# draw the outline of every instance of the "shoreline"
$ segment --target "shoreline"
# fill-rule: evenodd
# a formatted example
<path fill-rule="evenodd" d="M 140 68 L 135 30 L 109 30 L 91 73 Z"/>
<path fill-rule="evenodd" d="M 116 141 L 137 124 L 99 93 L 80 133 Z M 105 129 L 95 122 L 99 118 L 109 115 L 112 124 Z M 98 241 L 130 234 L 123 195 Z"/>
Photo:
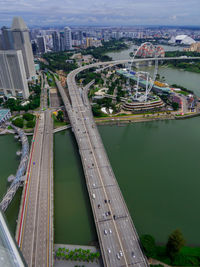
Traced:
<path fill-rule="evenodd" d="M 181 120 L 188 119 L 200 116 L 200 113 L 193 113 L 195 114 L 181 115 L 183 116 L 165 115 L 157 116 L 153 117 L 153 114 L 144 114 L 145 117 L 133 117 L 138 115 L 115 117 L 105 117 L 97 118 L 99 117 L 94 117 L 94 119 L 97 125 L 116 125 L 123 126 L 123 124 L 129 124 L 143 122 L 159 121 L 172 120 Z M 2 136 L 10 134 L 15 134 L 14 131 L 7 129 L 1 129 L 0 127 L 0 136 Z M 54 128 L 54 133 L 65 130 L 66 130 L 72 127 L 69 125 L 64 127 L 58 127 Z M 33 135 L 33 132 L 25 132 L 25 135 L 29 136 Z"/>

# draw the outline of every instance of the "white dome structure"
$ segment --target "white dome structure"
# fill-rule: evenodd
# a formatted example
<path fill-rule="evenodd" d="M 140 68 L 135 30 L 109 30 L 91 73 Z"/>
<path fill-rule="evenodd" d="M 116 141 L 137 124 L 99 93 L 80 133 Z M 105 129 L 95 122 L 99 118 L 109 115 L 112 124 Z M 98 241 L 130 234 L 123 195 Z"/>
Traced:
<path fill-rule="evenodd" d="M 187 35 L 179 35 L 175 37 L 172 37 L 169 42 L 169 43 L 173 44 L 177 44 L 190 45 L 194 43 L 196 43 L 194 39 L 193 39 Z"/>

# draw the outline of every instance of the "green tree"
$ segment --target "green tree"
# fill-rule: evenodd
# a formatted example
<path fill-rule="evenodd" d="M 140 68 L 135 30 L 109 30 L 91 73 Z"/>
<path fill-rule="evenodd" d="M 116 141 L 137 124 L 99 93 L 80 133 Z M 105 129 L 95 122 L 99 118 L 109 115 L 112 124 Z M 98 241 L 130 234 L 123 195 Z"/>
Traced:
<path fill-rule="evenodd" d="M 62 122 L 64 121 L 63 111 L 59 110 L 57 115 L 57 119 Z"/>
<path fill-rule="evenodd" d="M 140 239 L 146 255 L 148 258 L 152 258 L 156 257 L 156 246 L 154 237 L 153 237 L 150 235 L 142 235 Z"/>
<path fill-rule="evenodd" d="M 178 110 L 179 108 L 179 104 L 177 102 L 173 102 L 172 105 L 172 107 L 174 110 Z"/>
<path fill-rule="evenodd" d="M 24 122 L 22 118 L 18 118 L 12 121 L 12 122 L 16 127 L 23 128 L 24 124 Z"/>
<path fill-rule="evenodd" d="M 169 258 L 174 258 L 180 251 L 183 246 L 185 245 L 185 241 L 183 236 L 180 230 L 179 231 L 178 229 L 171 233 L 171 234 L 168 239 L 167 246 L 166 244 L 167 252 L 167 254 L 171 257 Z"/>
<path fill-rule="evenodd" d="M 28 121 L 26 125 L 28 129 L 29 128 L 34 128 L 35 126 L 35 121 L 31 120 L 33 121 Z"/>
<path fill-rule="evenodd" d="M 23 118 L 28 121 L 32 121 L 34 119 L 34 115 L 30 113 L 25 113 L 24 115 L 23 113 Z"/>

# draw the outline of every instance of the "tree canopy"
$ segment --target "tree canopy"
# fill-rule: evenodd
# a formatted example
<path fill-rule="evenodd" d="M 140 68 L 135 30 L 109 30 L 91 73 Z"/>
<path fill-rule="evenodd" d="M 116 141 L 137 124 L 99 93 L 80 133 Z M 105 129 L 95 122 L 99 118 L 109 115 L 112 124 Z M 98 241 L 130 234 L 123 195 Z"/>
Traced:
<path fill-rule="evenodd" d="M 185 241 L 183 236 L 180 230 L 178 229 L 174 231 L 170 234 L 170 235 L 168 239 L 167 245 L 166 248 L 167 246 L 167 251 L 168 255 L 172 258 L 178 254 L 183 246 L 185 245 Z"/>

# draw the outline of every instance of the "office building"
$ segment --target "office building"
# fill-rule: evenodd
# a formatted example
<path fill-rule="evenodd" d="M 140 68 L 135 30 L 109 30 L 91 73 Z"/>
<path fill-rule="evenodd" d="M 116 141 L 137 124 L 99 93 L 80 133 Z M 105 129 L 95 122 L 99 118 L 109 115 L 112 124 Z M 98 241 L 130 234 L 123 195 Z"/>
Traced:
<path fill-rule="evenodd" d="M 83 38 L 83 34 L 82 31 L 78 31 L 78 39 L 82 45 Z"/>
<path fill-rule="evenodd" d="M 13 50 L 14 48 L 14 44 L 13 37 L 11 29 L 7 28 L 5 26 L 1 28 L 2 34 L 1 39 L 2 37 L 2 49 L 5 50 Z"/>
<path fill-rule="evenodd" d="M 29 91 L 27 82 L 26 75 L 23 58 L 22 53 L 20 50 L 1 50 L 0 53 L 0 95 L 4 95 L 6 96 L 10 95 L 27 99 L 29 96 Z"/>
<path fill-rule="evenodd" d="M 60 51 L 60 42 L 59 35 L 57 31 L 55 31 L 52 33 L 53 47 L 53 51 L 57 52 Z"/>
<path fill-rule="evenodd" d="M 64 36 L 65 50 L 71 50 L 72 48 L 72 42 L 71 29 L 69 27 L 65 27 L 64 30 Z"/>
<path fill-rule="evenodd" d="M 12 30 L 12 32 L 14 47 L 15 50 L 21 50 L 22 52 L 24 63 L 26 74 L 26 76 L 28 79 L 34 77 L 36 74 L 35 70 L 33 54 L 31 44 L 29 35 L 29 31 L 25 23 L 21 17 L 14 17 L 11 30 Z"/>
<path fill-rule="evenodd" d="M 65 39 L 64 32 L 60 32 L 60 51 L 64 51 L 65 49 Z"/>
<path fill-rule="evenodd" d="M 36 41 L 37 40 L 32 40 L 31 43 L 32 47 L 33 55 L 37 55 L 38 53 L 38 47 Z"/>
<path fill-rule="evenodd" d="M 38 52 L 39 54 L 43 54 L 46 53 L 46 42 L 44 38 L 44 36 L 37 36 L 37 42 Z"/>
<path fill-rule="evenodd" d="M 17 246 L 16 243 L 13 238 L 11 233 L 10 232 L 6 222 L 3 214 L 0 209 L 0 245 L 1 243 L 0 250 L 0 264 L 1 266 L 12 267 L 23 267 L 27 266 L 24 259 Z"/>

